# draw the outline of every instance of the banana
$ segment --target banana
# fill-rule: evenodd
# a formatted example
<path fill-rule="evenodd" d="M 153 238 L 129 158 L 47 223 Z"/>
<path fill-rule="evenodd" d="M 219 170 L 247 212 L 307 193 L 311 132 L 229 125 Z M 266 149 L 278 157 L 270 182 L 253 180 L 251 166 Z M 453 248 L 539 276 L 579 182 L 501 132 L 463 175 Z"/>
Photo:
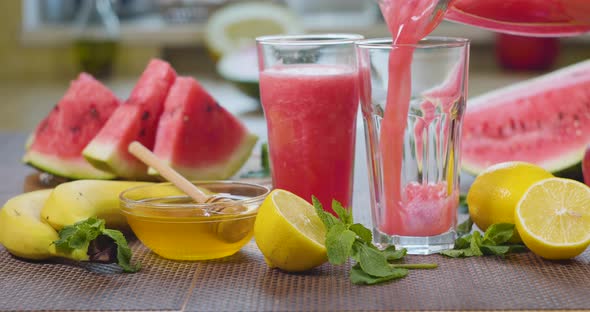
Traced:
<path fill-rule="evenodd" d="M 119 194 L 125 190 L 136 186 L 152 184 L 148 182 L 114 181 L 96 180 L 78 180 L 58 185 L 53 191 L 47 200 L 41 212 L 41 218 L 55 229 L 59 230 L 68 225 L 93 217 L 104 219 L 108 228 L 127 228 L 127 223 L 125 218 L 120 212 Z"/>
<path fill-rule="evenodd" d="M 7 201 L 3 208 L 0 211 L 0 243 L 12 254 L 19 257 L 35 260 L 41 260 L 49 258 L 54 255 L 49 251 L 53 241 L 59 238 L 56 230 L 46 223 L 40 217 L 40 213 L 46 200 L 51 195 L 52 189 L 36 191 L 19 195 Z"/>

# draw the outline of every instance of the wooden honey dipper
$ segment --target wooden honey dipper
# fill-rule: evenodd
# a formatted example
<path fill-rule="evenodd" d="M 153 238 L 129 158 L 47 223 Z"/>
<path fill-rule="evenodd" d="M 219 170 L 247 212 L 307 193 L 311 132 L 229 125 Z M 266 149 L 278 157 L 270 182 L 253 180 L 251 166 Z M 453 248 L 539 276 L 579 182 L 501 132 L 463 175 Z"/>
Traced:
<path fill-rule="evenodd" d="M 128 147 L 128 151 L 147 165 L 157 170 L 160 175 L 184 192 L 196 202 L 201 204 L 205 204 L 209 203 L 214 204 L 222 203 L 226 202 L 229 205 L 215 205 L 206 211 L 221 212 L 229 208 L 237 208 L 230 204 L 235 201 L 225 196 L 215 194 L 210 196 L 209 196 L 180 174 L 161 160 L 147 148 L 139 142 L 133 141 Z"/>

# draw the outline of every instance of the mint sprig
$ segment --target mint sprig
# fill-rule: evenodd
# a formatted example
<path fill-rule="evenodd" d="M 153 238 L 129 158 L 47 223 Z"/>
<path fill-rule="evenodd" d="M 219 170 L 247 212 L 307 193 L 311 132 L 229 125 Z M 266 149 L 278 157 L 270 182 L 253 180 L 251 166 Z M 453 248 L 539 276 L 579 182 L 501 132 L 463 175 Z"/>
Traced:
<path fill-rule="evenodd" d="M 329 262 L 335 265 L 342 265 L 351 257 L 356 263 L 351 267 L 350 278 L 353 284 L 366 285 L 372 285 L 406 277 L 409 269 L 429 269 L 436 268 L 437 264 L 412 264 L 396 263 L 402 260 L 406 254 L 406 249 L 396 250 L 394 245 L 381 250 L 372 244 L 372 232 L 360 223 L 354 223 L 352 213 L 335 200 L 332 201 L 332 208 L 338 217 L 324 211 L 322 205 L 317 198 L 313 195 L 312 202 L 318 216 L 326 227 L 326 236 L 325 243 Z"/>
<path fill-rule="evenodd" d="M 115 257 L 118 264 L 125 272 L 131 273 L 136 272 L 141 268 L 139 264 L 131 264 L 132 253 L 123 234 L 119 231 L 105 228 L 105 220 L 94 218 L 90 218 L 65 227 L 58 233 L 59 239 L 53 242 L 56 248 L 63 254 L 86 254 L 89 261 L 113 263 Z"/>
<path fill-rule="evenodd" d="M 465 222 L 458 226 L 458 231 L 459 236 L 456 240 L 454 249 L 442 251 L 441 254 L 453 258 L 459 258 L 494 255 L 503 257 L 508 254 L 522 252 L 527 250 L 523 244 L 515 244 L 509 242 L 515 233 L 515 228 L 514 224 L 506 223 L 500 223 L 490 226 L 483 235 L 478 231 L 474 231 L 470 234 L 473 223 L 469 217 Z"/>

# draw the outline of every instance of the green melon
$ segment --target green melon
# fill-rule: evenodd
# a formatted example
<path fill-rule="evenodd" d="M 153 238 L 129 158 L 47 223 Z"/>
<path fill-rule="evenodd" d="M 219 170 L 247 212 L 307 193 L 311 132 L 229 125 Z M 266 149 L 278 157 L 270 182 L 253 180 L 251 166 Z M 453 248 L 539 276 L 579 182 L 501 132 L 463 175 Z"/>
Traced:
<path fill-rule="evenodd" d="M 558 176 L 582 179 L 581 163 L 586 148 L 590 143 L 590 60 L 581 62 L 548 74 L 497 90 L 469 100 L 462 131 L 462 166 L 465 171 L 477 175 L 490 165 L 507 161 L 524 161 L 536 164 Z"/>

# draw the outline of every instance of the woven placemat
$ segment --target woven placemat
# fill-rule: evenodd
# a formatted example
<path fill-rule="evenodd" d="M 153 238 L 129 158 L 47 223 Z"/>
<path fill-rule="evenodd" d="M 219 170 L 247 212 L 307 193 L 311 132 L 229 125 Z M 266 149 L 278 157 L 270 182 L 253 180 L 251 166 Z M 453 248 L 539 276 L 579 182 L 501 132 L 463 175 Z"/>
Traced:
<path fill-rule="evenodd" d="M 176 262 L 163 259 L 152 253 L 137 241 L 132 241 L 131 246 L 134 251 L 134 259 L 143 263 L 142 271 L 134 274 L 121 274 L 115 265 L 102 266 L 74 263 L 35 263 L 16 259 L 0 246 L 0 311 L 58 310 L 75 311 L 146 311 L 153 310 L 176 311 L 360 311 L 455 310 L 590 310 L 590 250 L 570 261 L 558 262 L 545 261 L 530 253 L 513 255 L 504 259 L 496 257 L 461 259 L 450 259 L 439 256 L 408 256 L 407 262 L 434 262 L 440 264 L 437 270 L 413 270 L 407 278 L 379 286 L 354 286 L 347 277 L 350 264 L 338 267 L 327 264 L 305 274 L 289 274 L 268 268 L 255 244 L 251 242 L 236 255 L 221 260 L 200 262 Z M 0 198 L 2 202 L 23 191 L 23 181 L 35 171 L 19 165 L 26 134 L 0 134 Z M 355 221 L 368 224 L 371 220 L 363 209 L 369 199 L 365 176 L 358 174 L 355 179 Z M 356 164 L 364 167 L 364 159 L 359 159 Z M 366 166 L 358 171 L 366 172 Z"/>
<path fill-rule="evenodd" d="M 36 310 L 107 310 L 128 311 L 143 310 L 192 311 L 350 311 L 427 310 L 540 310 L 590 309 L 590 250 L 573 260 L 561 262 L 544 261 L 529 252 L 504 258 L 493 257 L 462 259 L 450 259 L 439 256 L 408 256 L 407 262 L 437 262 L 440 268 L 433 270 L 414 270 L 404 279 L 378 286 L 355 286 L 350 283 L 348 277 L 349 265 L 337 267 L 327 264 L 306 273 L 291 274 L 268 268 L 253 241 L 236 255 L 219 260 L 198 262 L 180 262 L 165 260 L 152 253 L 137 241 L 133 241 L 134 258 L 143 264 L 142 271 L 134 274 L 121 274 L 115 266 L 82 265 L 77 263 L 33 263 L 14 258 L 5 250 L 0 248 L 0 309 L 17 311 Z"/>

